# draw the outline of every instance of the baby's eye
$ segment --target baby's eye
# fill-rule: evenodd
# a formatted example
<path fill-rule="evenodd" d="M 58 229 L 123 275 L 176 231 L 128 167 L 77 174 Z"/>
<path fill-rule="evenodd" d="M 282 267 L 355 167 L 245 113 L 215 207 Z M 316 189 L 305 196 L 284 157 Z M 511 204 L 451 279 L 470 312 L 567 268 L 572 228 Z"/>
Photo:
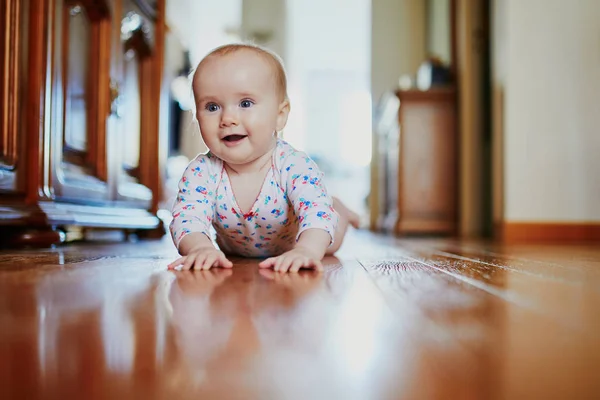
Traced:
<path fill-rule="evenodd" d="M 252 106 L 254 103 L 250 100 L 242 100 L 240 103 L 240 107 L 244 108 L 248 108 Z"/>
<path fill-rule="evenodd" d="M 207 105 L 206 103 L 205 109 L 210 112 L 215 112 L 219 110 L 219 106 L 217 104 L 213 103 L 208 103 Z"/>

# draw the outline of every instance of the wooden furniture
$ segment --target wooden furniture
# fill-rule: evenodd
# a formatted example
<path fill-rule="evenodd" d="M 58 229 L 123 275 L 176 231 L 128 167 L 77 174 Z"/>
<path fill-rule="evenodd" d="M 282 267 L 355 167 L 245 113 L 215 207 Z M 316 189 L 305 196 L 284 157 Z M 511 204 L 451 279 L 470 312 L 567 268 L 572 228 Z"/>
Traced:
<path fill-rule="evenodd" d="M 164 0 L 26 0 L 2 2 L 0 27 L 2 63 L 0 69 L 0 223 L 1 246 L 19 243 L 51 245 L 72 237 L 79 237 L 89 228 L 113 228 L 161 233 L 164 229 L 156 214 L 160 193 L 161 160 L 159 155 L 161 82 L 164 47 Z"/>
<path fill-rule="evenodd" d="M 398 217 L 395 229 L 396 234 L 454 234 L 456 230 L 457 216 L 457 126 L 456 93 L 454 88 L 436 88 L 426 91 L 411 90 L 396 92 L 400 101 L 399 116 L 400 131 L 398 173 Z"/>
<path fill-rule="evenodd" d="M 453 87 L 447 88 L 434 88 L 427 91 L 410 90 L 406 91 L 397 91 L 396 95 L 400 102 L 398 110 L 398 125 L 388 125 L 395 129 L 379 132 L 380 186 L 380 215 L 378 225 L 379 230 L 392 230 L 399 235 L 422 234 L 449 235 L 457 233 L 457 125 L 456 94 Z"/>

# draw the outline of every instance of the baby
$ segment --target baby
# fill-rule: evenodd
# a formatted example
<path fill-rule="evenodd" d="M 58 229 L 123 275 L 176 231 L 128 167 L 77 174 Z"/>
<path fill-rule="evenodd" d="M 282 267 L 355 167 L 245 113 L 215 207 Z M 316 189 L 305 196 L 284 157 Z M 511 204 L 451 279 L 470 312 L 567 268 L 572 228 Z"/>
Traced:
<path fill-rule="evenodd" d="M 202 60 L 195 71 L 192 82 L 197 119 L 202 137 L 210 152 L 196 157 L 188 166 L 179 184 L 179 192 L 172 211 L 173 215 L 170 230 L 174 243 L 182 256 L 169 265 L 170 270 L 182 264 L 182 269 L 197 269 L 206 270 L 217 266 L 228 268 L 233 266 L 227 255 L 250 257 L 268 257 L 258 265 L 262 268 L 271 268 L 279 272 L 297 272 L 301 267 L 322 270 L 321 260 L 324 256 L 332 254 L 340 247 L 348 225 L 358 226 L 358 216 L 328 194 L 322 182 L 323 173 L 309 157 L 277 137 L 286 124 L 290 108 L 285 71 L 279 57 L 267 50 L 254 45 L 234 44 L 216 48 Z M 216 230 L 218 250 L 213 244 L 210 238 L 210 225 Z"/>

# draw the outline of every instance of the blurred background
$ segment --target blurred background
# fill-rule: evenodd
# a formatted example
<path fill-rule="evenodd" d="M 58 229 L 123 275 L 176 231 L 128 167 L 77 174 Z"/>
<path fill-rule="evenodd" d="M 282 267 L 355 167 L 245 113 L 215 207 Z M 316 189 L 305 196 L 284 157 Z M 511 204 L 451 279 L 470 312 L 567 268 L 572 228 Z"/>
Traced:
<path fill-rule="evenodd" d="M 288 125 L 284 131 L 284 138 L 316 160 L 325 173 L 329 190 L 363 216 L 363 225 L 370 225 L 369 196 L 371 188 L 371 162 L 373 156 L 373 112 L 384 93 L 395 90 L 401 76 L 413 76 L 426 57 L 435 55 L 445 67 L 451 64 L 451 0 L 391 1 L 349 0 L 228 0 L 216 3 L 205 0 L 174 0 L 167 3 L 166 13 L 171 33 L 169 40 L 179 42 L 172 48 L 183 48 L 192 68 L 213 48 L 226 43 L 248 41 L 270 48 L 283 58 L 287 70 L 292 108 Z M 189 159 L 205 149 L 189 112 L 184 112 L 178 132 L 179 137 L 178 147 L 172 149 L 169 165 L 169 177 L 177 180 Z M 173 87 L 183 111 L 190 107 L 189 86 L 183 68 Z M 177 60 L 176 56 L 166 58 L 167 62 Z M 173 188 L 175 182 L 169 182 L 166 187 Z M 443 84 L 452 84 L 449 78 Z"/>
<path fill-rule="evenodd" d="M 6 212 L 1 226 L 19 225 L 76 232 L 72 227 L 142 229 L 161 236 L 161 218 L 166 221 L 184 166 L 205 148 L 192 118 L 189 73 L 211 49 L 230 42 L 249 41 L 270 48 L 282 56 L 287 70 L 292 111 L 282 137 L 314 158 L 326 174 L 329 190 L 362 215 L 362 227 L 395 235 L 493 237 L 503 240 L 587 240 L 600 238 L 600 67 L 600 2 L 596 0 L 156 0 L 59 0 L 50 8 L 47 0 L 27 0 L 2 4 L 5 17 L 0 28 L 2 43 L 0 130 L 0 204 Z M 28 215 L 44 215 L 32 220 Z"/>
<path fill-rule="evenodd" d="M 363 225 L 372 229 L 410 235 L 459 235 L 465 237 L 513 237 L 531 234 L 531 229 L 560 230 L 561 224 L 586 226 L 600 219 L 600 166 L 595 156 L 600 149 L 597 114 L 592 110 L 600 99 L 600 75 L 596 66 L 600 60 L 598 43 L 600 3 L 593 0 L 507 1 L 487 0 L 230 0 L 214 3 L 202 0 L 172 0 L 167 3 L 167 18 L 178 41 L 188 51 L 192 67 L 211 49 L 224 43 L 247 40 L 269 47 L 284 58 L 289 78 L 292 113 L 283 138 L 310 154 L 326 172 L 330 190 L 363 216 Z M 186 121 L 182 135 L 187 160 L 202 146 L 194 125 Z"/>
<path fill-rule="evenodd" d="M 328 1 L 306 0 L 230 0 L 215 2 L 204 0 L 175 0 L 167 3 L 167 17 L 173 21 L 174 38 L 189 52 L 190 64 L 194 67 L 210 50 L 227 43 L 246 41 L 262 45 L 273 50 L 283 58 L 288 76 L 288 87 L 292 110 L 282 137 L 294 146 L 307 152 L 319 165 L 326 174 L 327 184 L 332 193 L 344 199 L 350 207 L 366 215 L 369 186 L 369 168 L 371 157 L 371 98 L 370 94 L 371 42 L 371 2 L 366 0 Z M 172 176 L 177 179 L 188 160 L 204 149 L 196 124 L 191 123 L 189 112 L 182 117 L 186 121 L 180 126 L 181 146 L 173 153 L 185 156 L 172 160 Z M 189 84 L 181 77 L 181 97 L 189 95 Z"/>

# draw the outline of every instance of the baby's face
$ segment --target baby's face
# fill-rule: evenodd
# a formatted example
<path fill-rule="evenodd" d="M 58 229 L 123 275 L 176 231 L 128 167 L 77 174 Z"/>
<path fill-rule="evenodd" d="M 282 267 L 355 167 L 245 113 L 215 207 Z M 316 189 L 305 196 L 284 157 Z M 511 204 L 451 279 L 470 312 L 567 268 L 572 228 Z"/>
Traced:
<path fill-rule="evenodd" d="M 203 139 L 212 153 L 232 166 L 249 165 L 274 148 L 276 140 L 276 132 L 282 129 L 286 123 L 289 106 L 279 98 L 273 67 L 258 54 L 250 50 L 241 50 L 222 56 L 216 56 L 208 59 L 201 65 L 194 78 L 193 86 L 196 102 L 197 117 Z"/>

